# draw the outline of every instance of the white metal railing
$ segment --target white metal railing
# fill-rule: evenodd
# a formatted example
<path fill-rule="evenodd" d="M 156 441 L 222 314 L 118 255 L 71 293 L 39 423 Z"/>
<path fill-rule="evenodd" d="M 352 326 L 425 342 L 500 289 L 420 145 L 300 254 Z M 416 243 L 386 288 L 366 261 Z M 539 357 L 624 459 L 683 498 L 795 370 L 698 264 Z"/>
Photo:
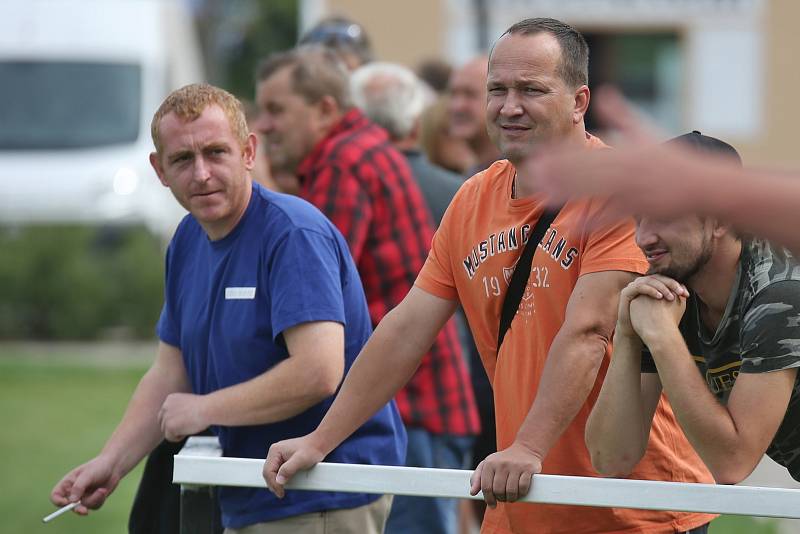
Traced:
<path fill-rule="evenodd" d="M 550 475 L 535 475 L 531 490 L 521 501 L 538 503 L 682 511 L 800 519 L 800 490 L 755 487 Z M 286 489 L 353 492 L 472 499 L 482 499 L 481 494 L 469 496 L 469 479 L 473 471 L 327 463 L 321 463 L 310 470 L 298 473 L 287 485 Z M 265 460 L 175 455 L 173 483 L 185 485 L 267 487 L 261 473 Z"/>

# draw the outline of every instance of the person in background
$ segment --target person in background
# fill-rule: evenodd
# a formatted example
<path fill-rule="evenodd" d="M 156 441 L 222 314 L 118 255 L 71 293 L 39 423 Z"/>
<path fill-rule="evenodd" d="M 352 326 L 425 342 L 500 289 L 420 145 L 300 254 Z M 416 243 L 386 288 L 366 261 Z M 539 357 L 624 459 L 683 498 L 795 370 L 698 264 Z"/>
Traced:
<path fill-rule="evenodd" d="M 354 71 L 351 77 L 351 86 L 354 103 L 372 121 L 386 130 L 393 145 L 404 155 L 423 194 L 437 227 L 455 193 L 463 182 L 461 177 L 431 163 L 420 149 L 421 117 L 426 108 L 434 101 L 433 92 L 409 69 L 397 64 L 378 62 L 372 62 Z"/>
<path fill-rule="evenodd" d="M 418 77 L 432 89 L 434 90 L 437 95 L 441 95 L 446 92 L 450 77 L 452 73 L 452 66 L 444 60 L 436 58 L 421 61 L 416 68 L 416 73 Z"/>
<path fill-rule="evenodd" d="M 463 176 L 468 170 L 476 165 L 476 157 L 465 141 L 454 137 L 450 132 L 447 109 L 447 95 L 439 97 L 435 102 L 424 111 L 421 119 L 420 144 L 427 158 L 434 164 Z"/>
<path fill-rule="evenodd" d="M 348 18 L 340 16 L 330 16 L 321 20 L 300 37 L 297 47 L 312 46 L 321 46 L 331 51 L 351 71 L 373 60 L 373 53 L 369 37 L 362 26 Z M 265 148 L 270 164 L 270 174 L 281 192 L 296 195 L 300 195 L 300 183 L 294 168 L 285 168 L 277 162 L 283 161 L 279 151 L 270 159 L 269 155 L 273 148 L 272 144 L 267 143 Z"/>
<path fill-rule="evenodd" d="M 489 137 L 487 130 L 486 103 L 487 99 L 487 90 L 486 86 L 488 58 L 484 54 L 470 60 L 460 67 L 455 69 L 450 78 L 447 92 L 448 96 L 448 122 L 451 136 L 466 142 L 476 157 L 476 164 L 466 172 L 466 176 L 470 176 L 487 168 L 495 161 L 501 157 L 501 153 Z"/>
<path fill-rule="evenodd" d="M 273 193 L 252 182 L 251 176 L 256 150 L 257 137 L 249 132 L 241 103 L 223 89 L 195 83 L 172 92 L 154 114 L 151 129 L 155 150 L 149 157 L 157 176 L 189 213 L 180 224 L 167 250 L 165 300 L 157 327 L 159 342 L 156 360 L 137 386 L 122 420 L 97 457 L 69 472 L 52 490 L 51 501 L 58 506 L 81 501 L 74 511 L 83 515 L 100 507 L 124 476 L 164 438 L 173 442 L 208 429 L 218 436 L 224 456 L 258 458 L 272 442 L 301 434 L 321 421 L 349 367 L 371 331 L 368 311 L 356 269 L 341 233 L 312 206 L 295 197 Z M 226 533 L 294 533 L 325 527 L 345 532 L 381 533 L 391 504 L 391 496 L 322 492 L 294 492 L 280 501 L 264 488 L 226 487 L 217 492 Z M 405 456 L 405 433 L 395 405 L 390 401 L 331 454 L 331 461 L 377 464 L 399 464 Z"/>
<path fill-rule="evenodd" d="M 351 71 L 373 60 L 374 56 L 370 39 L 363 27 L 349 18 L 340 16 L 331 16 L 321 20 L 301 36 L 298 42 L 298 46 L 311 45 L 321 45 L 335 53 Z"/>

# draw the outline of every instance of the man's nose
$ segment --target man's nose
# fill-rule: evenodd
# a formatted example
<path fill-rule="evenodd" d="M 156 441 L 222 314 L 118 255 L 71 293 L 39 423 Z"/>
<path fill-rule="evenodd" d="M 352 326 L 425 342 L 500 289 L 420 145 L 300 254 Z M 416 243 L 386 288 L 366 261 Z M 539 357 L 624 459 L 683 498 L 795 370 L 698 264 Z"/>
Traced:
<path fill-rule="evenodd" d="M 656 243 L 658 239 L 657 233 L 654 230 L 649 220 L 645 218 L 642 218 L 637 221 L 635 236 L 635 241 L 638 246 L 643 249 Z"/>
<path fill-rule="evenodd" d="M 505 117 L 511 117 L 519 115 L 522 113 L 522 107 L 517 91 L 509 90 L 505 96 L 500 109 L 500 114 Z"/>
<path fill-rule="evenodd" d="M 195 159 L 194 167 L 193 180 L 200 182 L 205 182 L 209 179 L 211 175 L 209 166 L 203 157 L 199 157 Z"/>
<path fill-rule="evenodd" d="M 268 114 L 263 112 L 259 113 L 254 123 L 254 129 L 263 134 L 268 133 L 272 130 L 272 121 Z"/>

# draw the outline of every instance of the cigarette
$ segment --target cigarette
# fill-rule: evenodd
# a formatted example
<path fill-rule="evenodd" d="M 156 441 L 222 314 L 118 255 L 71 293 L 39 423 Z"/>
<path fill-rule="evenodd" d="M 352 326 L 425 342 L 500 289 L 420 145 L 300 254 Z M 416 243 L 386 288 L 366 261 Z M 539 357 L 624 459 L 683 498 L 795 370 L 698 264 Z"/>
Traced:
<path fill-rule="evenodd" d="M 67 512 L 72 510 L 80 504 L 80 502 L 73 502 L 62 507 L 42 519 L 42 523 L 46 523 Z"/>

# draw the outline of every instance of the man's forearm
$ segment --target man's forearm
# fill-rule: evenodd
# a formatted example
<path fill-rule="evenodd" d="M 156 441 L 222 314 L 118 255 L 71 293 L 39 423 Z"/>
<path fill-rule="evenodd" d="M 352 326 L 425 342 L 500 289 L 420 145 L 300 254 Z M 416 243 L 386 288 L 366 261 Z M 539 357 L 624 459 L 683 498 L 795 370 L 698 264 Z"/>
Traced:
<path fill-rule="evenodd" d="M 552 343 L 536 397 L 515 439 L 543 460 L 552 446 L 572 421 L 586 400 L 594 384 L 607 344 L 607 339 L 593 332 L 577 333 L 566 332 L 562 329 Z"/>
<path fill-rule="evenodd" d="M 307 360 L 290 357 L 264 373 L 245 382 L 209 393 L 202 399 L 200 409 L 204 411 L 202 416 L 209 425 L 236 426 L 267 424 L 284 420 L 299 414 L 335 393 L 338 384 L 324 379 L 324 373 L 311 368 Z"/>
<path fill-rule="evenodd" d="M 621 335 L 618 330 L 614 338 L 613 353 L 609 367 L 596 403 L 587 422 L 586 431 L 586 443 L 591 455 L 593 466 L 603 475 L 625 475 L 629 473 L 645 453 L 648 441 L 651 415 L 646 416 L 642 391 L 641 368 L 641 351 L 643 346 L 637 335 Z"/>
<path fill-rule="evenodd" d="M 655 361 L 663 387 L 679 423 L 690 442 L 711 471 L 715 474 L 724 471 L 737 454 L 743 452 L 735 422 L 726 407 L 719 403 L 709 390 L 685 344 L 678 329 L 667 329 L 657 337 L 646 341 Z"/>
<path fill-rule="evenodd" d="M 229 426 L 260 425 L 286 420 L 301 413 L 334 394 L 342 379 L 345 366 L 345 337 L 343 324 L 333 321 L 312 321 L 302 323 L 286 328 L 282 333 L 288 353 L 288 357 L 259 374 L 241 382 L 192 399 L 185 399 L 175 407 L 174 416 L 188 424 L 180 430 L 192 431 L 212 425 Z"/>
<path fill-rule="evenodd" d="M 128 405 L 120 423 L 102 449 L 100 456 L 109 456 L 119 477 L 123 477 L 139 463 L 163 438 L 158 419 L 158 412 L 164 400 L 170 393 L 185 392 L 188 388 L 188 383 L 180 378 L 168 372 L 164 373 L 164 367 L 156 364 L 147 371 L 140 381 Z"/>

